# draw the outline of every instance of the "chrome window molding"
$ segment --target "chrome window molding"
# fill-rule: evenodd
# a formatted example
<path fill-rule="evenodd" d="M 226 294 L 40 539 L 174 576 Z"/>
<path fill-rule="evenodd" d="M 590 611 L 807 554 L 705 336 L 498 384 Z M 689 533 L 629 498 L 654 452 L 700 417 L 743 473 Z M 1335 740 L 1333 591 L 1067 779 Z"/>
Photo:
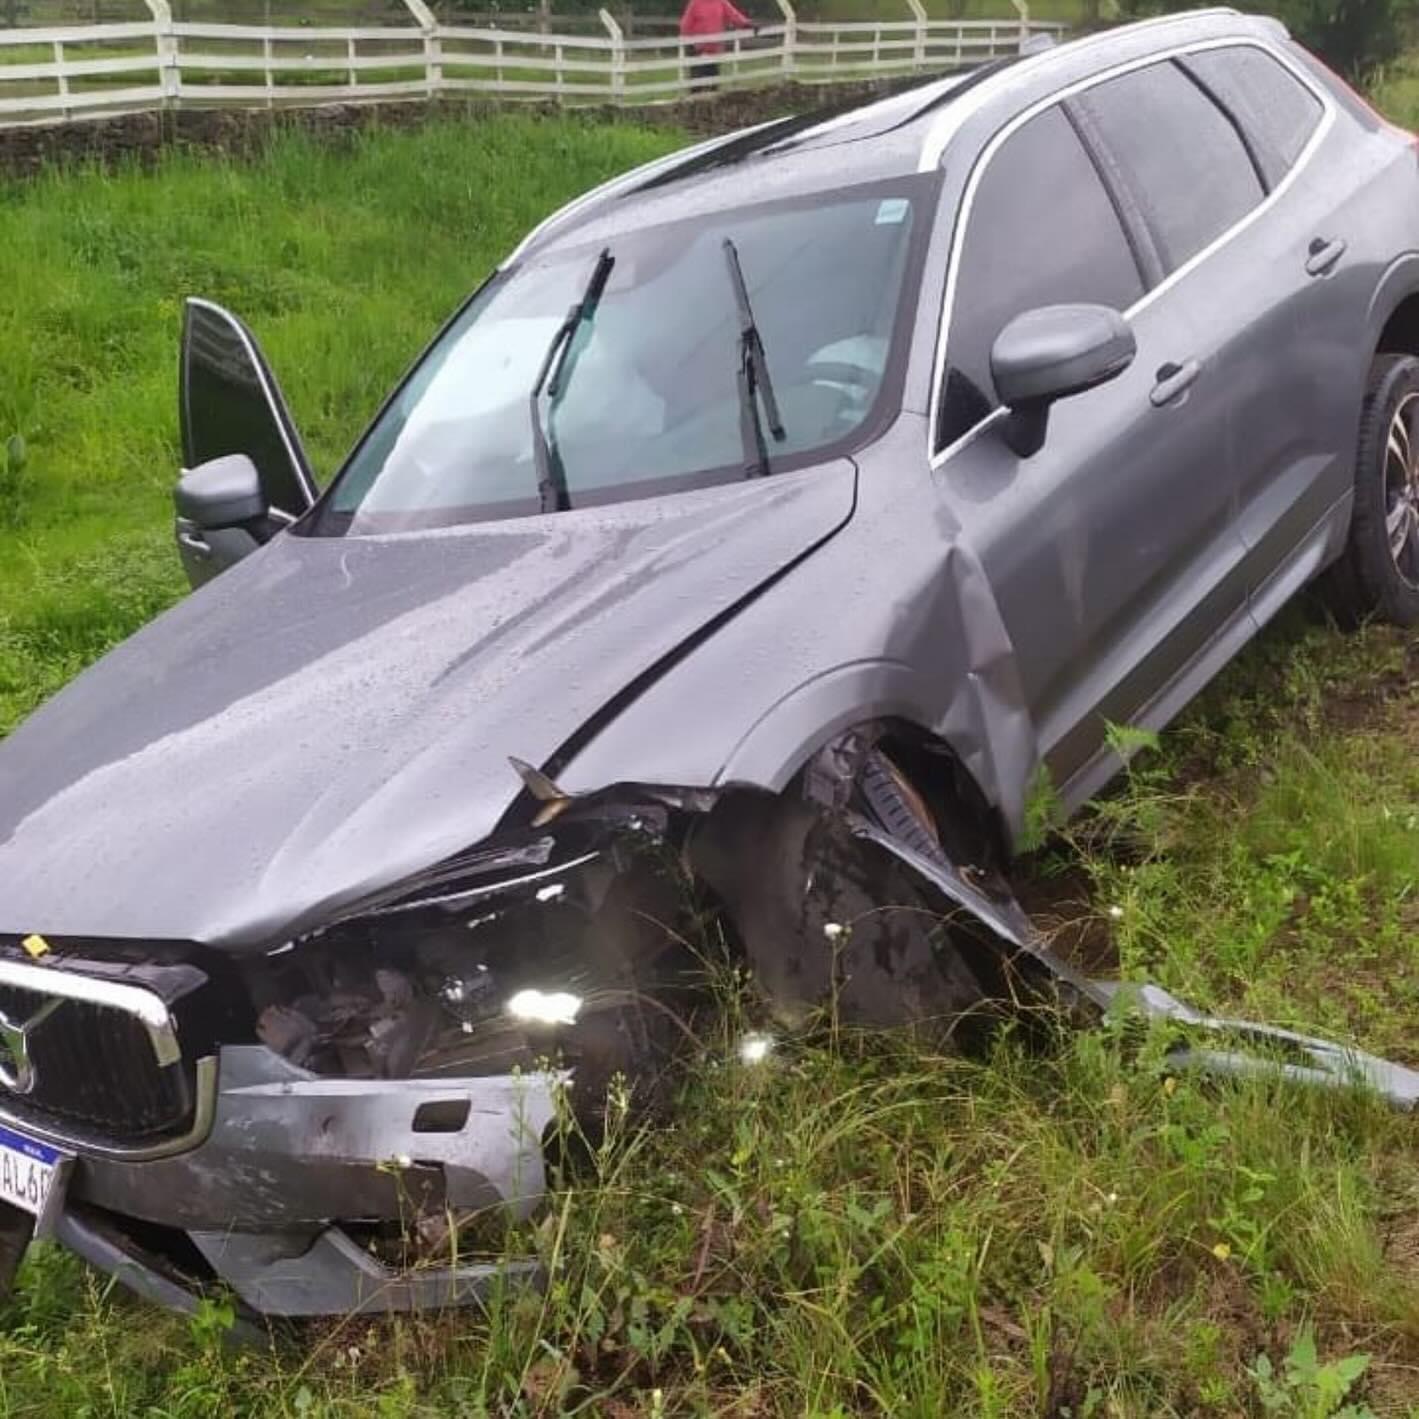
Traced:
<path fill-rule="evenodd" d="M 118 1161 L 135 1163 L 153 1161 L 186 1152 L 205 1142 L 211 1132 L 215 1118 L 217 1096 L 218 1062 L 215 1056 L 204 1056 L 195 1063 L 195 1104 L 192 1123 L 182 1135 L 143 1145 L 124 1146 L 86 1132 L 66 1132 L 11 1113 L 3 1107 L 3 1095 L 0 1095 L 0 1122 L 18 1130 L 24 1135 L 50 1144 L 66 1151 Z"/>
<path fill-rule="evenodd" d="M 1337 119 L 1333 97 L 1291 58 L 1269 43 L 1248 34 L 1196 40 L 1153 52 L 1072 83 L 1031 104 L 994 134 L 973 166 L 955 221 L 932 371 L 927 435 L 930 463 L 933 470 L 988 427 L 1001 412 L 998 408 L 944 448 L 935 450 L 942 382 L 946 366 L 946 348 L 967 227 L 978 188 L 988 165 L 1007 140 L 1030 119 L 1077 94 L 1134 71 L 1191 54 L 1224 48 L 1253 47 L 1276 60 L 1321 103 L 1322 113 L 1306 144 L 1283 179 L 1248 213 L 1148 291 L 1122 314 L 1130 322 L 1265 214 L 1286 195 L 1311 160 Z"/>
<path fill-rule="evenodd" d="M 145 987 L 86 975 L 65 969 L 14 960 L 0 960 L 0 983 L 62 1001 L 70 1000 L 109 1008 L 135 1017 L 146 1029 L 159 1067 L 176 1064 L 182 1057 L 175 1024 L 167 1005 L 155 992 Z"/>

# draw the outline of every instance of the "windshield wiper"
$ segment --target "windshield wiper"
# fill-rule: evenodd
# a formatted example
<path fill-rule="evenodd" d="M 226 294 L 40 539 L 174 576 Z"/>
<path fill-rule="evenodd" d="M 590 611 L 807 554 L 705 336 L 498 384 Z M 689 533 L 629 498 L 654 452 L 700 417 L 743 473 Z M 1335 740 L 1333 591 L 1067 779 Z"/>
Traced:
<path fill-rule="evenodd" d="M 565 393 L 578 356 L 572 353 L 581 325 L 593 318 L 615 262 L 608 247 L 602 250 L 580 299 L 572 305 L 549 345 L 530 396 L 533 455 L 537 475 L 540 510 L 544 512 L 568 510 L 571 505 L 560 451 L 550 437 L 542 416 L 541 395 L 546 387 L 553 411 Z"/>
<path fill-rule="evenodd" d="M 760 398 L 768 418 L 768 426 L 776 442 L 782 442 L 786 435 L 780 417 L 762 341 L 755 319 L 737 249 L 731 239 L 725 238 L 722 243 L 739 313 L 740 325 L 738 388 L 740 404 L 740 418 L 746 477 L 764 476 L 770 473 L 769 455 L 759 408 Z"/>

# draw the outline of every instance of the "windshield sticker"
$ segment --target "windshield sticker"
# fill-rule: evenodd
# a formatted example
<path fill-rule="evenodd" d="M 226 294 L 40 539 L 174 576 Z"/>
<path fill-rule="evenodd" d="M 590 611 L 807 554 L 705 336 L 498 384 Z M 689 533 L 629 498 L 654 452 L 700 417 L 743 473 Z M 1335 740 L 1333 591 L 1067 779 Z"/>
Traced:
<path fill-rule="evenodd" d="M 905 218 L 909 209 L 909 199 L 903 198 L 891 198 L 882 200 L 879 204 L 875 219 L 875 225 L 889 225 L 900 224 Z"/>

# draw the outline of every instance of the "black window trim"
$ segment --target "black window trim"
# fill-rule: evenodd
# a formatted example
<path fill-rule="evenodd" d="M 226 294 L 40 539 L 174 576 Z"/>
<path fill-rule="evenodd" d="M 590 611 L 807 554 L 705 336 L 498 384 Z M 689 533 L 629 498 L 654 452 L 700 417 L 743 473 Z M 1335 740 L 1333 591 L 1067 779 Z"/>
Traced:
<path fill-rule="evenodd" d="M 1137 229 L 1129 234 L 1158 264 L 1158 271 L 1150 280 L 1145 273 L 1145 294 L 1168 278 L 1170 272 L 1160 233 L 1156 231 L 1150 195 L 1134 186 L 1127 173 L 1116 161 L 1109 137 L 1093 119 L 1086 104 L 1076 103 L 1077 95 L 1063 102 L 1066 110 L 1074 109 L 1077 119 L 1077 128 L 1101 175 L 1110 174 L 1103 180 L 1116 182 L 1128 198 L 1118 209 L 1126 225 L 1131 221 Z M 1270 195 L 1270 188 L 1248 138 L 1228 108 L 1218 100 L 1205 84 L 1198 81 L 1186 64 L 1186 54 L 1158 60 L 1145 68 L 1167 67 L 1181 77 L 1185 87 L 1197 93 L 1204 103 L 1217 111 L 1236 139 L 1258 187 L 1259 197 L 1243 216 L 1199 250 L 1209 250 L 1223 235 L 1237 227 Z"/>
<path fill-rule="evenodd" d="M 1253 159 L 1259 177 L 1268 193 L 1283 181 L 1306 153 L 1308 147 L 1304 143 L 1296 158 L 1286 163 L 1285 170 L 1276 183 L 1270 182 L 1267 177 L 1262 153 L 1252 131 L 1242 117 L 1221 93 L 1216 84 L 1192 61 L 1193 55 L 1181 56 L 1175 61 L 1232 121 Z M 1281 63 L 1282 72 L 1288 74 L 1304 91 L 1321 100 L 1322 117 L 1316 119 L 1307 135 L 1307 144 L 1322 120 L 1324 100 L 1316 83 L 1307 81 L 1315 76 L 1297 66 Z M 1263 46 L 1259 46 L 1275 60 L 1282 58 Z M 1277 149 L 1276 156 L 1284 161 L 1285 155 Z"/>
<path fill-rule="evenodd" d="M 1274 185 L 1269 181 L 1253 136 L 1231 106 L 1204 75 L 1188 62 L 1189 56 L 1182 56 L 1172 62 L 1228 120 L 1246 152 L 1264 195 L 1269 195 Z"/>
<path fill-rule="evenodd" d="M 1000 127 L 985 144 L 973 164 L 954 224 L 932 368 L 926 435 L 930 465 L 933 471 L 1005 415 L 999 407 L 944 447 L 936 444 L 946 363 L 946 349 L 966 231 L 985 169 L 1012 135 L 1033 117 L 1056 105 L 1066 106 L 1075 95 L 1131 72 L 1206 51 L 1244 47 L 1257 48 L 1277 62 L 1319 101 L 1323 112 L 1300 154 L 1280 182 L 1268 191 L 1263 180 L 1263 199 L 1239 220 L 1154 285 L 1123 314 L 1129 322 L 1154 302 L 1161 299 L 1275 205 L 1304 171 L 1336 120 L 1336 102 L 1317 80 L 1277 46 L 1251 34 L 1237 34 L 1171 46 L 1106 69 L 1069 84 L 1029 104 Z"/>
<path fill-rule="evenodd" d="M 1061 101 L 1059 105 L 1085 152 L 1112 206 L 1133 256 L 1145 294 L 1166 277 L 1166 264 L 1158 247 L 1138 194 L 1114 161 L 1112 153 L 1092 117 L 1085 108 L 1070 98 Z"/>

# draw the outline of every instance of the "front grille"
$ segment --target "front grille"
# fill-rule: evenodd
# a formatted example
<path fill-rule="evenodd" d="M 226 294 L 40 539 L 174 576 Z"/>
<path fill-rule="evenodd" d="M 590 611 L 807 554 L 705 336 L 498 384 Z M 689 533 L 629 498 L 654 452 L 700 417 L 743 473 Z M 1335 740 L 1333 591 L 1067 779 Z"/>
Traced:
<path fill-rule="evenodd" d="M 149 1031 L 142 1021 L 122 1008 L 64 998 L 25 1033 L 33 1083 L 28 1093 L 19 1094 L 0 1083 L 0 1111 L 22 1125 L 27 1120 L 48 1131 L 106 1140 L 118 1145 L 147 1143 L 181 1131 L 193 1115 L 193 1081 L 185 1059 L 164 1066 L 159 1063 Z M 12 1022 L 33 1020 L 56 996 L 8 984 L 0 984 L 0 1011 Z"/>

